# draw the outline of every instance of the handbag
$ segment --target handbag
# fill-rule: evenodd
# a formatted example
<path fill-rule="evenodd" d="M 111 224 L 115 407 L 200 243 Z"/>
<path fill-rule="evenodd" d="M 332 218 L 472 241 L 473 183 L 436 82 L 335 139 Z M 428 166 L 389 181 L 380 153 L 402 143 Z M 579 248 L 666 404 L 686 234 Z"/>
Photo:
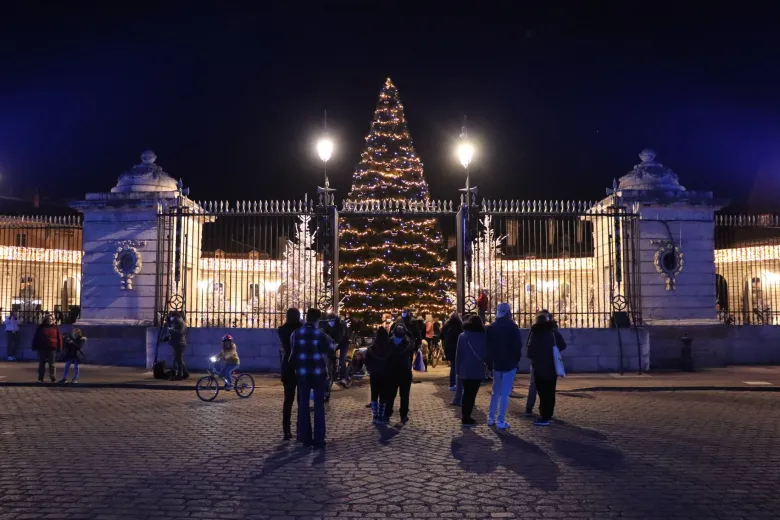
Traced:
<path fill-rule="evenodd" d="M 415 357 L 413 369 L 416 371 L 420 372 L 424 372 L 425 370 L 425 366 L 424 364 L 422 350 L 418 349 Z"/>
<path fill-rule="evenodd" d="M 561 353 L 558 347 L 555 345 L 552 347 L 553 351 L 553 357 L 555 365 L 556 374 L 560 377 L 565 377 L 566 373 L 565 374 L 565 369 Z"/>

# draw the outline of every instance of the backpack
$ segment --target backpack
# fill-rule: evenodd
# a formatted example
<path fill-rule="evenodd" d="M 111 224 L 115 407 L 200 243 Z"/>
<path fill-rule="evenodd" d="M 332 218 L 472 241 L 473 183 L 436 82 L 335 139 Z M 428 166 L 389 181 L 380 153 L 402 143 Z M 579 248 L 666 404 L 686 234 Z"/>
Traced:
<path fill-rule="evenodd" d="M 164 360 L 160 360 L 153 365 L 153 377 L 156 379 L 166 379 L 166 363 Z"/>

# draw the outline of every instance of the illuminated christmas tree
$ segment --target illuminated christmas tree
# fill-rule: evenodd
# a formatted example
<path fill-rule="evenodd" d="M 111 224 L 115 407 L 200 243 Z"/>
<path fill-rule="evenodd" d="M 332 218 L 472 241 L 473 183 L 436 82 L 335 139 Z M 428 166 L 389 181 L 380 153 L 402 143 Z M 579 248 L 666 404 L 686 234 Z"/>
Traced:
<path fill-rule="evenodd" d="M 453 310 L 454 304 L 449 296 L 455 278 L 446 261 L 444 243 L 435 218 L 417 217 L 407 214 L 401 217 L 357 217 L 344 219 L 340 237 L 340 292 L 344 295 L 343 310 L 352 317 L 360 317 L 370 324 L 378 324 L 383 313 L 389 312 L 396 316 L 403 308 L 413 308 L 418 317 L 430 313 L 437 317 L 442 317 Z M 397 89 L 388 77 L 380 93 L 377 107 L 360 161 L 353 176 L 353 184 L 348 199 L 359 202 L 424 203 L 430 199 L 429 188 L 423 177 L 423 166 L 414 149 Z"/>

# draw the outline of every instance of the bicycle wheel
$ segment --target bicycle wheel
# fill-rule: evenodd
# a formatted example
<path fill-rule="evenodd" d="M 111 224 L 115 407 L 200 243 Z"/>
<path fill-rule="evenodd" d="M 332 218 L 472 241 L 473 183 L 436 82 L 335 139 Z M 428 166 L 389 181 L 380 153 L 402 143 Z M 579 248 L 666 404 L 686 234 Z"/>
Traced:
<path fill-rule="evenodd" d="M 253 378 L 250 374 L 246 373 L 240 373 L 235 379 L 234 384 L 234 388 L 237 394 L 241 398 L 247 398 L 251 396 L 254 391 L 255 387 L 255 383 Z"/>
<path fill-rule="evenodd" d="M 436 348 L 432 351 L 431 355 L 431 359 L 429 361 L 430 367 L 435 368 L 436 367 L 439 361 L 440 357 L 440 352 L 438 348 Z"/>
<path fill-rule="evenodd" d="M 196 384 L 196 395 L 203 401 L 209 402 L 214 400 L 217 396 L 219 392 L 219 385 L 217 379 L 212 375 L 201 377 Z"/>
<path fill-rule="evenodd" d="M 345 388 L 349 388 L 352 384 L 352 370 L 351 357 L 347 357 L 346 359 L 345 376 L 342 385 Z"/>

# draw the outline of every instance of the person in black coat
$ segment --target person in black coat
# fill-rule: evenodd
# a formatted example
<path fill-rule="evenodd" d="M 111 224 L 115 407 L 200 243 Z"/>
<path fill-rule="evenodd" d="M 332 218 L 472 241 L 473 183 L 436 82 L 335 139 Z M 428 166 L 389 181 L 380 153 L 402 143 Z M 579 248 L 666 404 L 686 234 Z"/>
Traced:
<path fill-rule="evenodd" d="M 339 372 L 338 376 L 344 386 L 346 386 L 345 376 L 346 378 L 346 358 L 349 345 L 349 333 L 346 324 L 334 313 L 329 313 L 327 320 L 322 329 L 325 333 L 329 335 L 334 342 L 339 353 Z"/>
<path fill-rule="evenodd" d="M 458 339 L 463 330 L 463 324 L 461 319 L 457 312 L 454 311 L 441 330 L 441 337 L 444 343 L 443 345 L 446 360 L 450 361 L 450 366 L 449 387 L 450 391 L 454 391 L 456 387 L 456 375 L 455 360 L 456 356 Z"/>
<path fill-rule="evenodd" d="M 285 440 L 289 440 L 292 438 L 291 429 L 291 420 L 292 406 L 295 399 L 297 386 L 297 379 L 294 365 L 290 363 L 291 341 L 291 335 L 302 326 L 300 311 L 295 308 L 289 308 L 286 313 L 286 322 L 278 328 L 278 333 L 283 349 L 283 354 L 281 364 L 282 379 L 284 390 L 283 413 L 283 431 Z"/>
<path fill-rule="evenodd" d="M 375 341 L 366 351 L 366 367 L 370 375 L 370 382 L 372 399 L 371 404 L 374 424 L 383 424 L 386 414 L 388 395 L 388 383 L 390 364 L 390 359 L 393 349 L 388 332 L 382 325 L 377 330 Z"/>
<path fill-rule="evenodd" d="M 169 343 L 173 350 L 173 363 L 172 367 L 175 379 L 187 379 L 189 376 L 189 372 L 184 362 L 183 356 L 187 345 L 186 334 L 186 323 L 182 315 L 177 312 L 172 312 L 169 317 Z"/>
<path fill-rule="evenodd" d="M 397 323 L 393 330 L 393 334 L 391 338 L 392 351 L 387 364 L 387 372 L 388 396 L 384 422 L 388 422 L 393 412 L 393 407 L 396 395 L 400 393 L 400 414 L 402 423 L 408 422 L 409 402 L 409 397 L 412 381 L 412 357 L 417 348 L 415 344 L 409 339 L 409 334 L 405 327 L 402 323 Z"/>
<path fill-rule="evenodd" d="M 549 313 L 543 312 L 537 316 L 536 321 L 532 327 L 528 343 L 527 356 L 531 361 L 534 380 L 540 401 L 540 417 L 534 424 L 541 426 L 549 425 L 554 412 L 556 387 L 558 375 L 556 370 L 555 361 L 554 346 L 560 351 L 566 350 L 566 344 Z"/>

